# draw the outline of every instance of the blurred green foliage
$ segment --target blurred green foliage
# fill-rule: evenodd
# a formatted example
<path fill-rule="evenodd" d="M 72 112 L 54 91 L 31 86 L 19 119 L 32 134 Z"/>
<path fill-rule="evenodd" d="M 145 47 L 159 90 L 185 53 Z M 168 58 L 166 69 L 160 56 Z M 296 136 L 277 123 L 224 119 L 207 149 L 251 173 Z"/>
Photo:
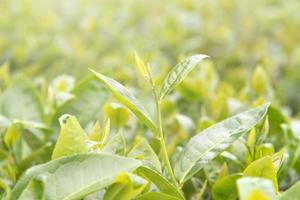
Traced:
<path fill-rule="evenodd" d="M 46 172 L 53 167 L 58 169 L 66 163 L 71 163 L 69 167 L 78 166 L 75 159 L 86 159 L 92 170 L 85 170 L 87 179 L 94 178 L 101 182 L 102 175 L 98 177 L 89 172 L 104 170 L 112 174 L 109 181 L 94 191 L 99 191 L 86 199 L 113 199 L 113 197 L 147 199 L 237 199 L 280 196 L 284 199 L 298 194 L 300 175 L 300 36 L 300 0 L 294 0 L 176 0 L 170 1 L 122 0 L 45 0 L 41 1 L 25 0 L 0 0 L 0 199 L 24 195 L 31 195 L 43 185 L 49 188 L 64 185 L 64 181 L 54 184 L 40 183 L 38 164 L 45 164 L 40 170 Z M 227 119 L 247 109 L 271 102 L 265 114 L 260 111 L 255 123 L 249 123 L 252 115 Z M 121 167 L 129 174 L 119 174 L 110 164 L 125 161 L 129 164 Z M 91 163 L 93 159 L 107 159 L 108 165 Z M 45 191 L 50 199 L 60 199 L 53 192 Z M 66 167 L 64 172 L 73 177 L 73 172 Z M 81 197 L 92 192 L 87 190 L 75 197 Z M 87 167 L 79 165 L 74 174 Z M 203 57 L 195 54 L 204 54 L 210 56 L 202 62 Z M 89 68 L 97 71 L 94 77 Z M 115 154 L 110 159 L 106 153 Z M 188 170 L 181 171 L 184 164 Z M 78 155 L 86 152 L 87 157 Z"/>
<path fill-rule="evenodd" d="M 262 65 L 271 76 L 272 83 L 276 88 L 277 95 L 295 111 L 299 110 L 300 104 L 298 100 L 300 92 L 297 86 L 300 82 L 300 36 L 299 32 L 300 22 L 300 2 L 296 0 L 258 0 L 254 2 L 249 0 L 190 0 L 186 1 L 176 0 L 172 1 L 122 0 L 105 1 L 87 0 L 69 0 L 65 1 L 55 0 L 38 1 L 28 0 L 2 0 L 0 6 L 0 63 L 9 62 L 15 72 L 22 71 L 32 76 L 41 75 L 51 78 L 63 73 L 74 75 L 78 77 L 87 73 L 89 67 L 98 68 L 108 73 L 118 70 L 114 77 L 129 81 L 128 76 L 133 79 L 132 72 L 133 54 L 135 50 L 153 66 L 155 72 L 162 71 L 166 72 L 168 67 L 173 66 L 182 57 L 197 53 L 203 53 L 211 56 L 217 69 L 222 73 L 222 80 L 228 80 L 237 88 L 242 88 L 245 80 L 256 65 Z"/>

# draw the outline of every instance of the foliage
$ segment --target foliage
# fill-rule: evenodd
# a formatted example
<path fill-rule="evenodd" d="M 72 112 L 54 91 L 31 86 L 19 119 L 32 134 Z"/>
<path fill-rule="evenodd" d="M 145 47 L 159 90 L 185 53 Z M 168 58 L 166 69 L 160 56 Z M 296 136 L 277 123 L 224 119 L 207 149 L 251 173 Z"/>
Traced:
<path fill-rule="evenodd" d="M 253 200 L 300 200 L 300 119 L 297 86 L 299 82 L 299 45 L 294 41 L 299 41 L 299 3 L 295 0 L 286 3 L 282 1 L 221 1 L 175 1 L 170 4 L 159 1 L 115 1 L 99 3 L 95 1 L 39 1 L 25 0 L 20 2 L 4 0 L 0 5 L 0 185 L 0 200 L 70 200 L 74 199 L 93 200 L 150 200 L 154 199 L 169 200 Z"/>

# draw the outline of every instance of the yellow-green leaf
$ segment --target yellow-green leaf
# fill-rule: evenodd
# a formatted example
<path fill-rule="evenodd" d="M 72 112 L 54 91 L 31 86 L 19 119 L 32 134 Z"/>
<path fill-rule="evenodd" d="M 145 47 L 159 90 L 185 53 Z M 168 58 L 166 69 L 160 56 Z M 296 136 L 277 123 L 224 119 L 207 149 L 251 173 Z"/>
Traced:
<path fill-rule="evenodd" d="M 69 156 L 75 154 L 84 153 L 88 152 L 88 149 L 87 142 L 89 138 L 88 137 L 80 125 L 76 117 L 68 115 L 65 115 L 60 118 L 61 124 L 61 130 L 56 144 L 52 155 L 52 159 L 56 159 L 63 156 Z"/>
<path fill-rule="evenodd" d="M 143 191 L 146 187 L 148 183 L 145 179 L 143 179 L 140 177 L 133 174 L 123 173 L 122 174 L 118 176 L 114 183 L 107 189 L 104 198 L 104 200 L 131 200 L 133 199 L 143 192 Z"/>
<path fill-rule="evenodd" d="M 272 159 L 270 156 L 266 156 L 256 161 L 255 161 L 248 166 L 244 171 L 244 176 L 247 177 L 258 177 L 267 179 L 271 180 L 276 191 L 278 191 L 278 190 L 277 172 Z"/>
<path fill-rule="evenodd" d="M 147 80 L 149 80 L 151 77 L 151 75 L 149 75 L 150 72 L 146 65 L 144 63 L 142 59 L 138 56 L 137 52 L 135 52 L 135 60 L 138 70 L 142 77 L 143 77 Z"/>

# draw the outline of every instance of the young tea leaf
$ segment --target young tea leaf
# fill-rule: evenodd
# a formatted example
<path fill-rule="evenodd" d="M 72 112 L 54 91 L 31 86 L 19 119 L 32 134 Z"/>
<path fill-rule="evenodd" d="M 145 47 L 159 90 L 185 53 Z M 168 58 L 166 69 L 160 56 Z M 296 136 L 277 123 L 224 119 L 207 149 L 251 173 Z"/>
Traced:
<path fill-rule="evenodd" d="M 152 75 L 151 76 L 149 68 L 144 64 L 144 63 L 142 59 L 138 56 L 137 52 L 135 52 L 135 59 L 138 70 L 142 77 L 144 77 L 148 82 L 151 79 Z"/>
<path fill-rule="evenodd" d="M 137 100 L 123 85 L 116 81 L 92 70 L 91 70 L 107 88 L 107 89 L 111 91 L 114 95 L 120 102 L 121 103 L 130 109 L 137 117 L 140 120 L 147 125 L 150 130 L 154 133 L 157 133 L 157 129 L 156 126 L 145 109 Z"/>
<path fill-rule="evenodd" d="M 122 200 L 131 200 L 133 199 L 143 192 L 148 184 L 147 181 L 138 176 L 133 174 L 124 173 L 117 177 L 117 178 L 113 184 L 107 189 L 103 200 L 117 200 L 115 199 Z"/>
<path fill-rule="evenodd" d="M 226 176 L 216 181 L 212 188 L 212 195 L 214 200 L 233 200 L 237 199 L 238 195 L 238 190 L 236 182 L 238 179 L 242 177 L 242 174 L 231 174 L 233 175 Z"/>
<path fill-rule="evenodd" d="M 167 76 L 164 82 L 160 95 L 160 100 L 161 100 L 176 87 L 179 83 L 183 81 L 184 79 L 193 68 L 197 66 L 197 64 L 201 62 L 201 61 L 209 56 L 200 54 L 198 55 L 194 55 L 190 57 L 179 63 L 174 67 L 172 69 Z"/>
<path fill-rule="evenodd" d="M 183 183 L 190 178 L 202 168 L 204 164 L 214 159 L 217 155 L 223 151 L 235 141 L 240 138 L 243 134 L 247 133 L 253 127 L 260 122 L 265 115 L 270 104 L 266 104 L 256 108 L 243 112 L 216 124 L 203 131 L 195 136 L 189 141 L 180 154 L 178 160 L 175 164 L 174 171 L 176 176 L 181 183 Z"/>
<path fill-rule="evenodd" d="M 61 130 L 56 144 L 52 155 L 52 159 L 56 159 L 63 156 L 69 156 L 75 154 L 83 153 L 87 153 L 88 152 L 88 148 L 87 144 L 86 144 L 89 138 L 81 127 L 79 123 L 76 118 L 76 117 L 68 115 L 65 115 L 60 118 L 61 124 Z"/>
<path fill-rule="evenodd" d="M 272 158 L 269 156 L 267 156 L 255 161 L 248 166 L 244 171 L 244 176 L 254 177 L 258 177 L 267 179 L 271 180 L 275 189 L 275 191 L 279 191 L 278 190 L 277 173 L 276 170 L 275 166 L 274 166 Z"/>

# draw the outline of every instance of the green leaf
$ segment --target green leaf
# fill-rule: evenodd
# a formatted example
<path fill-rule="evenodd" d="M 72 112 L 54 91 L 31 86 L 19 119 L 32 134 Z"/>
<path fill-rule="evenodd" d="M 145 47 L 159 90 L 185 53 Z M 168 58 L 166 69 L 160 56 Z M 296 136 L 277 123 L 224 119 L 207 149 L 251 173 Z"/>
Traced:
<path fill-rule="evenodd" d="M 115 199 L 122 200 L 129 200 L 133 199 L 143 192 L 147 185 L 147 181 L 133 174 L 129 174 L 125 173 L 117 177 L 116 181 L 107 189 L 104 198 L 104 200 L 117 200 Z"/>
<path fill-rule="evenodd" d="M 2 178 L 0 178 L 0 190 L 3 194 L 3 196 L 5 192 L 6 198 L 2 198 L 5 199 L 10 200 L 11 198 L 10 199 L 11 191 L 10 187 L 6 184 Z M 3 189 L 4 193 L 2 191 Z M 0 196 L 1 198 L 1 194 Z"/>
<path fill-rule="evenodd" d="M 145 138 L 138 138 L 135 145 L 134 146 L 128 154 L 129 157 L 132 157 L 140 160 L 143 162 L 143 166 L 145 166 L 157 171 L 161 173 L 161 165 L 160 161 L 158 157 L 154 151 Z"/>
<path fill-rule="evenodd" d="M 244 176 L 257 177 L 263 178 L 271 180 L 275 189 L 275 191 L 278 191 L 278 187 L 277 174 L 276 169 L 273 163 L 273 159 L 269 156 L 266 156 L 262 158 L 251 163 L 244 171 Z"/>
<path fill-rule="evenodd" d="M 107 89 L 111 91 L 116 98 L 124 105 L 132 111 L 137 117 L 140 120 L 147 125 L 150 130 L 154 133 L 157 133 L 157 128 L 156 126 L 145 109 L 137 100 L 123 85 L 116 81 L 92 70 L 91 70 L 107 88 Z"/>
<path fill-rule="evenodd" d="M 154 184 L 155 184 L 160 191 L 167 194 L 175 197 L 179 199 L 184 200 L 184 199 L 183 195 L 179 192 L 175 186 L 170 183 L 167 179 L 157 172 L 149 168 L 145 167 L 139 167 L 137 171 L 139 175 L 149 180 Z"/>
<path fill-rule="evenodd" d="M 19 141 L 21 132 L 19 128 L 16 124 L 12 124 L 7 130 L 4 136 L 4 141 L 6 145 L 10 148 L 11 148 Z"/>
<path fill-rule="evenodd" d="M 26 142 L 31 149 L 34 150 L 43 146 L 44 142 L 43 137 L 44 135 L 42 131 L 35 129 L 28 129 L 22 128 L 21 131 L 22 135 L 22 139 Z"/>
<path fill-rule="evenodd" d="M 44 192 L 43 183 L 39 180 L 32 179 L 27 186 L 20 196 L 18 200 L 43 200 L 43 194 Z"/>
<path fill-rule="evenodd" d="M 216 181 L 212 188 L 212 195 L 214 200 L 236 200 L 238 196 L 238 190 L 236 182 L 238 179 L 242 177 L 242 174 L 234 174 L 232 175 L 226 176 Z"/>
<path fill-rule="evenodd" d="M 264 95 L 266 93 L 267 89 L 269 86 L 269 78 L 267 74 L 267 73 L 262 66 L 257 66 L 253 73 L 251 82 L 251 86 L 254 91 L 256 95 Z"/>
<path fill-rule="evenodd" d="M 100 126 L 100 125 L 99 121 L 96 122 L 92 130 L 90 135 L 89 136 L 91 140 L 100 142 L 102 147 L 106 142 L 110 133 L 110 119 L 106 119 L 105 122 L 103 129 Z"/>
<path fill-rule="evenodd" d="M 98 81 L 96 77 L 92 76 L 94 77 L 89 77 L 84 79 L 75 86 L 71 93 L 76 97 L 71 100 L 67 102 L 59 107 L 56 111 L 52 119 L 52 123 L 56 125 L 56 120 L 62 115 L 66 113 L 72 115 L 77 116 L 80 123 L 83 127 L 87 126 L 90 122 L 94 120 L 109 96 L 103 85 Z"/>
<path fill-rule="evenodd" d="M 298 182 L 286 191 L 280 196 L 279 200 L 300 200 L 300 195 L 299 197 L 300 191 L 300 182 Z"/>
<path fill-rule="evenodd" d="M 283 163 L 286 150 L 284 149 L 280 150 L 280 151 L 276 153 L 271 156 L 273 161 L 274 167 L 275 165 L 275 168 L 277 173 L 280 169 Z"/>
<path fill-rule="evenodd" d="M 12 120 L 19 119 L 17 120 L 32 121 L 39 122 L 43 121 L 44 114 L 42 105 L 39 98 L 36 88 L 35 88 L 28 79 L 20 78 L 13 82 L 13 83 L 5 92 L 2 97 L 1 105 L 0 109 L 2 114 L 8 118 Z"/>
<path fill-rule="evenodd" d="M 0 89 L 1 89 L 8 85 L 11 79 L 10 72 L 10 63 L 8 62 L 3 63 L 0 67 Z"/>
<path fill-rule="evenodd" d="M 194 55 L 190 57 L 186 58 L 186 59 L 179 63 L 174 67 L 172 69 L 167 76 L 164 82 L 160 95 L 160 100 L 161 100 L 176 87 L 179 83 L 183 81 L 190 71 L 200 63 L 203 59 L 209 57 L 206 55 L 198 54 L 200 55 Z"/>
<path fill-rule="evenodd" d="M 280 137 L 282 134 L 282 130 L 281 125 L 289 122 L 287 118 L 283 113 L 281 110 L 276 107 L 272 106 L 270 106 L 268 110 L 268 119 L 270 124 L 271 124 L 269 132 L 272 136 L 273 135 L 279 134 Z"/>
<path fill-rule="evenodd" d="M 242 178 L 237 181 L 239 192 L 239 199 L 242 200 L 274 200 L 276 199 L 276 195 L 273 186 L 272 182 L 270 180 L 261 178 Z"/>
<path fill-rule="evenodd" d="M 50 200 L 56 200 L 58 199 L 63 200 L 80 199 L 88 195 L 96 192 L 110 185 L 115 179 L 119 175 L 124 172 L 131 172 L 141 165 L 141 162 L 134 159 L 113 155 L 101 153 L 89 153 L 85 154 L 81 154 L 67 157 L 63 157 L 59 159 L 53 160 L 45 164 L 36 166 L 27 170 L 18 182 L 12 192 L 12 199 L 18 199 L 21 194 L 33 178 L 36 178 L 43 181 L 45 199 Z"/>
<path fill-rule="evenodd" d="M 76 117 L 68 115 L 65 115 L 60 118 L 61 122 L 61 130 L 56 144 L 52 155 L 52 159 L 56 159 L 63 156 L 69 156 L 75 154 L 84 153 L 88 152 L 88 149 L 87 142 L 89 138 L 81 127 L 79 123 L 76 118 Z"/>
<path fill-rule="evenodd" d="M 118 130 L 127 124 L 127 123 L 130 118 L 130 114 L 128 109 L 122 105 L 121 105 L 117 103 L 109 103 L 104 106 L 105 113 L 110 120 L 111 121 L 111 125 L 115 127 Z"/>
<path fill-rule="evenodd" d="M 232 144 L 235 141 L 240 138 L 243 134 L 247 133 L 250 129 L 260 122 L 265 115 L 267 111 L 269 104 L 265 104 L 256 108 L 243 112 L 216 124 L 203 131 L 192 138 L 190 140 L 184 148 L 180 154 L 178 160 L 175 164 L 174 171 L 176 176 L 181 183 L 183 183 L 190 178 L 202 168 L 204 164 L 210 161 Z"/>
<path fill-rule="evenodd" d="M 103 148 L 102 151 L 107 153 L 114 154 L 125 155 L 126 149 L 126 142 L 124 137 L 122 133 L 120 132 L 111 138 Z"/>
<path fill-rule="evenodd" d="M 164 193 L 156 192 L 151 192 L 147 193 L 143 195 L 142 195 L 135 199 L 136 200 L 181 200 L 178 198 Z"/>
<path fill-rule="evenodd" d="M 138 70 L 141 75 L 145 80 L 149 81 L 152 77 L 149 67 L 145 65 L 142 59 L 138 56 L 137 52 L 135 52 L 135 59 L 137 66 Z"/>
<path fill-rule="evenodd" d="M 52 149 L 53 149 L 53 144 L 50 142 L 49 142 L 45 144 L 40 148 L 32 152 L 18 164 L 18 173 L 22 173 L 22 172 L 33 164 L 33 163 L 36 164 L 41 162 L 41 160 L 43 161 L 49 158 L 50 158 Z"/>

